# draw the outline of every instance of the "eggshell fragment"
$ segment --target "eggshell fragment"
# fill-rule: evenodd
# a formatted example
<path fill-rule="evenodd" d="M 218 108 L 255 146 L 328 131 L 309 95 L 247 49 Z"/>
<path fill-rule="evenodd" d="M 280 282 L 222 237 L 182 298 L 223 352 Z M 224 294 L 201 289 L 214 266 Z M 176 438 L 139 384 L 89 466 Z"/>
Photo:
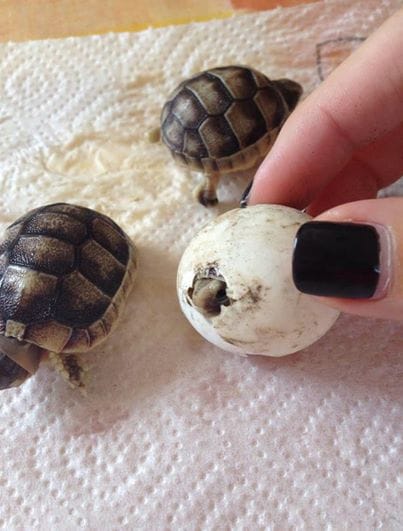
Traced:
<path fill-rule="evenodd" d="M 222 349 L 239 354 L 260 354 L 270 356 L 283 356 L 300 350 L 313 343 L 326 333 L 336 320 L 339 312 L 298 291 L 292 282 L 292 253 L 295 235 L 300 225 L 310 220 L 309 216 L 295 209 L 278 205 L 258 205 L 230 211 L 214 219 L 193 238 L 183 255 L 178 268 L 177 285 L 178 297 L 182 311 L 193 326 L 204 338 Z"/>

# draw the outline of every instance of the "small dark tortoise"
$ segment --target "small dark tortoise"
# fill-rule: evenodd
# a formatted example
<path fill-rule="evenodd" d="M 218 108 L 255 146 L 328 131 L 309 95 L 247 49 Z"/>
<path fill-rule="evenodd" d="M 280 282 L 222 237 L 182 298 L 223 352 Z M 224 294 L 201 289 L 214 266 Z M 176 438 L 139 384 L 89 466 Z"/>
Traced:
<path fill-rule="evenodd" d="M 197 198 L 204 206 L 217 203 L 216 190 L 220 176 L 232 172 L 251 169 L 261 162 L 271 147 L 285 121 L 297 104 L 302 92 L 302 87 L 297 83 L 287 79 L 271 80 L 257 70 L 243 66 L 225 66 L 204 71 L 182 82 L 172 93 L 163 107 L 161 117 L 161 138 L 171 152 L 175 160 L 193 170 L 202 171 L 205 175 L 205 181 L 196 191 Z"/>
<path fill-rule="evenodd" d="M 0 244 L 0 389 L 18 386 L 37 370 L 40 360 L 48 353 L 56 367 L 73 387 L 82 387 L 82 371 L 75 354 L 87 351 L 105 339 L 112 330 L 134 281 L 137 268 L 137 251 L 127 235 L 108 217 L 88 208 L 64 203 L 56 203 L 33 210 L 8 227 L 3 240 Z"/>

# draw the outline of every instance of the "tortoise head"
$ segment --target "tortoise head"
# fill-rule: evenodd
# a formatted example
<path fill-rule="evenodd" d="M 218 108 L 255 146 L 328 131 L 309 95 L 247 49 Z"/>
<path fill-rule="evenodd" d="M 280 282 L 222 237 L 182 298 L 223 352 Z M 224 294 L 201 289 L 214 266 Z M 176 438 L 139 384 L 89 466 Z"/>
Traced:
<path fill-rule="evenodd" d="M 0 335 L 0 390 L 6 389 L 19 386 L 27 379 L 35 373 L 38 367 L 43 350 L 39 347 L 33 344 L 19 341 L 13 338 Z"/>
<path fill-rule="evenodd" d="M 302 94 L 303 90 L 301 85 L 294 81 L 285 78 L 273 81 L 276 86 L 280 91 L 284 98 L 289 108 L 289 111 L 292 112 L 295 108 Z"/>

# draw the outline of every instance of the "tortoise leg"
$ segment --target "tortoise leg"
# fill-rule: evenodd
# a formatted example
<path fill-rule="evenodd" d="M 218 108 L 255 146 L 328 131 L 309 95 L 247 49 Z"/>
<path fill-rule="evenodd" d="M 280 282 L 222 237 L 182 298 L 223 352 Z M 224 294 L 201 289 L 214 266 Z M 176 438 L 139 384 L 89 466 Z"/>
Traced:
<path fill-rule="evenodd" d="M 85 385 L 84 384 L 83 378 L 85 370 L 79 363 L 76 355 L 72 354 L 61 354 L 50 352 L 49 355 L 49 359 L 51 363 L 54 367 L 57 372 L 67 381 L 70 387 L 74 388 L 84 389 Z"/>
<path fill-rule="evenodd" d="M 219 173 L 213 173 L 205 176 L 204 180 L 195 190 L 195 195 L 198 201 L 204 206 L 211 206 L 216 205 L 218 201 L 216 191 L 219 180 Z"/>

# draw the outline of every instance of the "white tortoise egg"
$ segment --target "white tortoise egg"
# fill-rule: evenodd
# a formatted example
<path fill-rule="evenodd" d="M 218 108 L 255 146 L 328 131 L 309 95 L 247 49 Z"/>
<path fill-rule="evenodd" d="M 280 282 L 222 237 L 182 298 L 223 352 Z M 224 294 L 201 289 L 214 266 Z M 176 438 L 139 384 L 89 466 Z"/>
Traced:
<path fill-rule="evenodd" d="M 230 211 L 214 219 L 194 237 L 185 251 L 179 264 L 177 282 L 178 297 L 182 311 L 193 326 L 204 338 L 222 349 L 239 354 L 258 354 L 270 356 L 283 356 L 305 348 L 325 334 L 337 319 L 339 312 L 298 291 L 292 280 L 292 254 L 295 234 L 300 226 L 311 219 L 308 215 L 292 208 L 276 205 L 259 205 Z"/>

